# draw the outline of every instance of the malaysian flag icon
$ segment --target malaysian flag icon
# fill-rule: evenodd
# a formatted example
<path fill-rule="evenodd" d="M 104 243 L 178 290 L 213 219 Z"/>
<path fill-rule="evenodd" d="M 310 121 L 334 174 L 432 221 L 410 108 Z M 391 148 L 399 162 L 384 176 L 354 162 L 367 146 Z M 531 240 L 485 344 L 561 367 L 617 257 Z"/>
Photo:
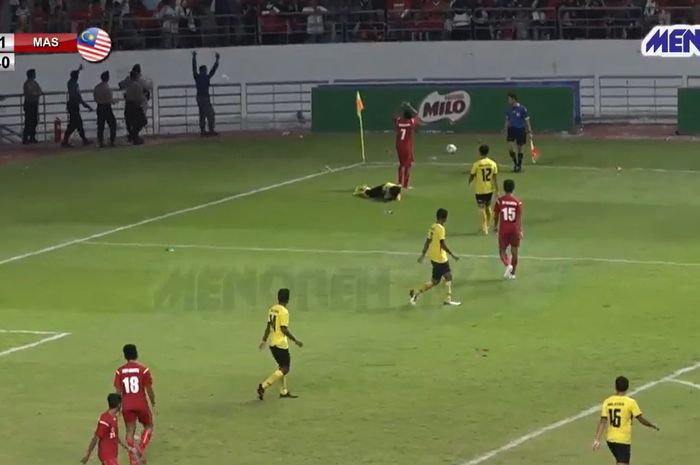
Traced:
<path fill-rule="evenodd" d="M 106 59 L 110 53 L 112 44 L 109 36 L 104 30 L 94 27 L 86 30 L 79 34 L 77 40 L 77 49 L 82 58 L 91 63 L 97 63 Z"/>

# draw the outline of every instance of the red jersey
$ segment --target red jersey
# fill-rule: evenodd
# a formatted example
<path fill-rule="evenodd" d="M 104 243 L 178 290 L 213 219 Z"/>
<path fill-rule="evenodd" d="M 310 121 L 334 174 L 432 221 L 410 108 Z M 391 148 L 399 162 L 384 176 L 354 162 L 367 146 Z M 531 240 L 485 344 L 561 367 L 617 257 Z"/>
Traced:
<path fill-rule="evenodd" d="M 499 216 L 500 234 L 506 234 L 515 232 L 520 234 L 521 230 L 522 208 L 522 202 L 511 194 L 506 194 L 506 195 L 499 197 L 495 204 L 494 213 Z"/>
<path fill-rule="evenodd" d="M 109 410 L 101 414 L 100 418 L 99 418 L 95 434 L 99 438 L 98 449 L 98 456 L 100 460 L 104 462 L 118 458 L 118 450 L 119 446 L 118 437 L 118 420 L 116 415 L 112 415 Z"/>
<path fill-rule="evenodd" d="M 418 124 L 418 120 L 416 117 L 408 119 L 396 117 L 394 121 L 397 133 L 396 136 L 396 146 L 399 151 L 404 150 L 412 151 L 413 147 L 413 139 L 414 131 Z"/>
<path fill-rule="evenodd" d="M 135 361 L 131 361 L 117 369 L 114 380 L 114 385 L 117 390 L 122 396 L 122 410 L 125 411 L 141 410 L 148 409 L 148 404 L 145 389 L 153 384 L 150 369 Z"/>

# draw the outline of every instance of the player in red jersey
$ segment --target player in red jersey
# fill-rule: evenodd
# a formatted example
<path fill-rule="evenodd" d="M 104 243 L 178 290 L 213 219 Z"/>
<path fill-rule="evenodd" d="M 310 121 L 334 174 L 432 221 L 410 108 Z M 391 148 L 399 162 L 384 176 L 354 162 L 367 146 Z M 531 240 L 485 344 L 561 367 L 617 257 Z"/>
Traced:
<path fill-rule="evenodd" d="M 119 438 L 118 429 L 118 421 L 117 416 L 121 408 L 122 399 L 119 394 L 113 393 L 108 395 L 107 400 L 109 409 L 100 415 L 95 433 L 89 445 L 85 456 L 81 459 L 81 463 L 86 464 L 89 460 L 95 447 L 98 446 L 98 457 L 102 465 L 118 465 L 118 448 L 121 446 L 128 450 L 127 445 Z"/>
<path fill-rule="evenodd" d="M 499 244 L 499 252 L 501 260 L 506 268 L 504 278 L 509 279 L 515 279 L 518 262 L 518 251 L 522 237 L 522 202 L 513 195 L 515 188 L 515 182 L 509 179 L 504 181 L 504 188 L 505 194 L 497 199 L 494 209 L 494 231 L 498 232 Z M 511 257 L 508 256 L 508 247 L 510 247 Z"/>
<path fill-rule="evenodd" d="M 413 143 L 413 139 L 415 128 L 420 124 L 420 120 L 417 115 L 417 112 L 409 103 L 405 102 L 402 105 L 403 109 L 401 115 L 394 117 L 394 123 L 396 131 L 396 149 L 399 161 L 398 176 L 398 182 L 404 190 L 409 188 L 410 170 L 414 160 Z"/>
<path fill-rule="evenodd" d="M 150 369 L 137 362 L 138 354 L 136 346 L 132 344 L 128 344 L 123 347 L 123 353 L 127 363 L 117 369 L 114 379 L 114 385 L 123 398 L 122 412 L 126 429 L 126 441 L 131 451 L 135 444 L 134 439 L 137 419 L 143 425 L 144 430 L 141 435 L 140 443 L 137 449 L 139 454 L 129 453 L 130 465 L 136 465 L 145 454 L 145 450 L 152 438 L 153 430 L 153 416 L 146 395 L 147 393 L 152 408 L 156 405 Z"/>

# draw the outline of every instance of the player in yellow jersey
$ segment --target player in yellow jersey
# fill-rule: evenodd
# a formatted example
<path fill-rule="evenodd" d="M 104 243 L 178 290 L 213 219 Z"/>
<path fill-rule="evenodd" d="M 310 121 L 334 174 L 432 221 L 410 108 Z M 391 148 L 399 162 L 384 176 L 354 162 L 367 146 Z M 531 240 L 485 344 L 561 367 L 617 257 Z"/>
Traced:
<path fill-rule="evenodd" d="M 287 375 L 290 371 L 291 361 L 289 350 L 289 344 L 288 340 L 292 340 L 300 349 L 304 344 L 295 338 L 289 330 L 289 312 L 287 308 L 289 302 L 290 294 L 289 289 L 282 288 L 278 292 L 278 303 L 269 308 L 268 317 L 265 330 L 259 347 L 261 351 L 268 343 L 268 337 L 270 350 L 274 358 L 278 365 L 278 369 L 273 372 L 268 378 L 258 385 L 257 394 L 259 399 L 263 401 L 265 390 L 276 382 L 281 379 L 282 383 L 280 394 L 280 398 L 297 398 L 298 396 L 292 395 L 287 388 Z"/>
<path fill-rule="evenodd" d="M 456 260 L 460 259 L 450 251 L 445 241 L 446 237 L 446 233 L 444 225 L 447 220 L 448 213 L 446 209 L 440 208 L 436 214 L 436 222 L 432 225 L 425 241 L 423 249 L 418 261 L 420 264 L 428 253 L 432 266 L 432 278 L 417 289 L 410 289 L 410 304 L 414 306 L 419 295 L 436 286 L 444 279 L 446 288 L 446 296 L 444 302 L 445 305 L 459 306 L 461 302 L 452 300 L 452 276 L 448 259 L 448 255 Z"/>
<path fill-rule="evenodd" d="M 631 455 L 632 420 L 637 419 L 641 424 L 659 431 L 658 427 L 643 417 L 641 410 L 636 401 L 627 395 L 629 387 L 629 381 L 625 376 L 620 376 L 615 380 L 616 394 L 605 399 L 602 405 L 601 417 L 593 444 L 593 450 L 599 450 L 602 437 L 607 425 L 607 444 L 618 465 L 626 465 L 630 463 Z"/>
<path fill-rule="evenodd" d="M 498 183 L 497 181 L 498 167 L 497 163 L 488 156 L 489 152 L 489 146 L 484 144 L 479 146 L 480 159 L 473 163 L 470 173 L 468 184 L 474 183 L 476 202 L 479 209 L 480 221 L 480 227 L 483 234 L 488 234 L 488 226 L 492 218 L 491 203 L 494 193 L 498 196 Z"/>

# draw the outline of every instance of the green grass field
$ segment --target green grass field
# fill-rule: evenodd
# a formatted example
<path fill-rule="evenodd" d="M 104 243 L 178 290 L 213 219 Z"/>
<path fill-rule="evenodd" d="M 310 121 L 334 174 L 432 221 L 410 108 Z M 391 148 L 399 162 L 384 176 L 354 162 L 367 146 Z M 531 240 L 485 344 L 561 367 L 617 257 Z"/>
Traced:
<path fill-rule="evenodd" d="M 597 415 L 571 421 L 487 457 L 482 454 L 590 408 L 610 393 L 613 377 L 626 373 L 636 388 L 700 361 L 698 299 L 700 208 L 700 160 L 697 143 L 541 139 L 542 163 L 517 176 L 518 194 L 525 204 L 523 257 L 517 281 L 503 281 L 494 237 L 477 236 L 478 218 L 461 164 L 472 161 L 476 138 L 464 136 L 419 136 L 413 180 L 416 188 L 389 206 L 351 197 L 353 186 L 394 180 L 393 165 L 353 166 L 359 158 L 355 136 L 319 136 L 175 143 L 18 162 L 0 167 L 0 437 L 0 465 L 73 464 L 83 456 L 126 342 L 135 342 L 153 372 L 159 402 L 150 465 L 284 464 L 289 465 L 476 465 L 581 465 L 613 463 L 607 451 L 590 452 Z M 647 417 L 659 423 L 661 433 L 635 428 L 635 464 L 693 463 L 699 452 L 700 389 L 668 380 L 654 384 L 636 396 Z M 256 350 L 269 306 L 282 285 L 292 288 L 291 329 L 307 345 L 294 351 L 290 387 L 301 398 L 282 402 L 272 389 L 264 403 L 255 399 L 255 386 L 275 368 L 269 353 Z M 429 277 L 429 267 L 415 262 L 437 207 L 449 209 L 448 244 L 464 258 L 453 267 L 458 308 L 442 307 L 442 288 L 425 295 L 414 309 L 407 305 L 407 290 Z M 391 135 L 373 135 L 368 140 L 370 162 L 391 162 Z M 489 139 L 500 162 L 507 163 L 501 140 Z M 45 343 L 33 344 L 53 335 L 8 330 L 72 333 Z M 683 380 L 700 384 L 700 369 L 678 376 Z M 447 141 L 461 149 L 454 157 L 441 153 Z M 224 198 L 229 200 L 190 211 L 180 211 Z"/>

